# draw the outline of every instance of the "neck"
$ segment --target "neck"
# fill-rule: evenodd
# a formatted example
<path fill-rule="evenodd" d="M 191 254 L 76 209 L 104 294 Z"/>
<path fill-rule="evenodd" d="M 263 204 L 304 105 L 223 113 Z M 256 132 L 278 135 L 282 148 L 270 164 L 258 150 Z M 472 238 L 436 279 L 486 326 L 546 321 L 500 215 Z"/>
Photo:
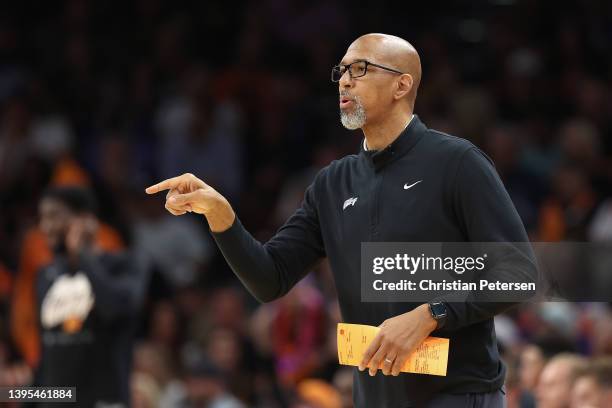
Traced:
<path fill-rule="evenodd" d="M 382 150 L 394 141 L 395 141 L 407 126 L 414 114 L 410 111 L 408 112 L 400 112 L 390 117 L 385 118 L 385 120 L 379 123 L 370 124 L 366 124 L 362 129 L 365 137 L 368 150 Z"/>

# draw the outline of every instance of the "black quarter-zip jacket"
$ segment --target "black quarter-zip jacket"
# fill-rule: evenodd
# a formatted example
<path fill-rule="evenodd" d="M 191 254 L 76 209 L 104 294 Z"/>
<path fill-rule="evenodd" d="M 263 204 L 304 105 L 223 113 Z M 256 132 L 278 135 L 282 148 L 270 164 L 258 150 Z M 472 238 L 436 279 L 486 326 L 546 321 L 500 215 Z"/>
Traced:
<path fill-rule="evenodd" d="M 319 172 L 307 190 L 301 206 L 268 242 L 261 244 L 248 233 L 238 218 L 228 230 L 213 235 L 226 260 L 240 280 L 257 299 L 266 302 L 283 296 L 323 258 L 328 257 L 333 273 L 343 320 L 349 323 L 380 325 L 384 320 L 414 309 L 420 303 L 398 302 L 361 302 L 360 259 L 362 242 L 528 242 L 525 229 L 490 159 L 470 142 L 428 128 L 416 116 L 392 144 L 379 151 L 362 151 L 333 162 Z M 443 328 L 431 334 L 451 339 L 447 377 L 401 373 L 398 377 L 386 376 L 379 372 L 373 377 L 354 369 L 354 401 L 356 407 L 416 407 L 437 393 L 479 393 L 497 391 L 504 384 L 505 368 L 499 357 L 492 316 L 510 307 L 512 303 L 457 303 L 447 303 L 448 317 Z M 529 253 L 523 266 L 526 276 L 533 276 L 535 271 L 533 255 Z"/>

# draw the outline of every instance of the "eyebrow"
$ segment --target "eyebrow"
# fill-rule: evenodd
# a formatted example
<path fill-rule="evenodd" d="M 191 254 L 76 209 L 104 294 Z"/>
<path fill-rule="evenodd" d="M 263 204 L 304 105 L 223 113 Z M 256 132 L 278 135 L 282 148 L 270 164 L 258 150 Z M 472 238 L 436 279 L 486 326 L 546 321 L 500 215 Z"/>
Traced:
<path fill-rule="evenodd" d="M 359 58 L 352 61 L 353 62 L 346 63 L 342 61 L 340 61 L 338 65 L 348 65 L 355 62 L 364 62 L 368 61 L 367 59 L 363 58 Z"/>

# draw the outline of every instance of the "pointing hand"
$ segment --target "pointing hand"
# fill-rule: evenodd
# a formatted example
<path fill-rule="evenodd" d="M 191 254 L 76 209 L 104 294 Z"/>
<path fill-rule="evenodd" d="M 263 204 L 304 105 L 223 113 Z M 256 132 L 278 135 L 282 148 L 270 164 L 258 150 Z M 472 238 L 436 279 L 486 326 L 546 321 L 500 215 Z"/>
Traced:
<path fill-rule="evenodd" d="M 168 190 L 165 207 L 172 215 L 182 215 L 188 212 L 193 212 L 205 215 L 211 228 L 214 232 L 222 231 L 230 227 L 233 223 L 235 216 L 231 207 L 225 198 L 213 188 L 189 172 L 182 175 L 168 179 L 149 187 L 145 190 L 147 194 L 155 194 L 161 191 Z"/>

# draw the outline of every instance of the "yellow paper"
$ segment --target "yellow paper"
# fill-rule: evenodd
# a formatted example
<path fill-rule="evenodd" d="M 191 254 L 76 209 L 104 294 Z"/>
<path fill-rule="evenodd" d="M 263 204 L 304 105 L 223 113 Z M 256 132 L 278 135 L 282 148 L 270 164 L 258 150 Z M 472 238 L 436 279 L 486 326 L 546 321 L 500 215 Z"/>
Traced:
<path fill-rule="evenodd" d="M 449 339 L 434 337 L 428 337 L 410 356 L 401 369 L 402 372 L 446 376 L 448 359 L 449 345 Z M 340 364 L 347 365 L 358 366 L 367 348 L 380 329 L 379 327 L 355 324 L 339 323 L 337 329 L 338 356 Z"/>

